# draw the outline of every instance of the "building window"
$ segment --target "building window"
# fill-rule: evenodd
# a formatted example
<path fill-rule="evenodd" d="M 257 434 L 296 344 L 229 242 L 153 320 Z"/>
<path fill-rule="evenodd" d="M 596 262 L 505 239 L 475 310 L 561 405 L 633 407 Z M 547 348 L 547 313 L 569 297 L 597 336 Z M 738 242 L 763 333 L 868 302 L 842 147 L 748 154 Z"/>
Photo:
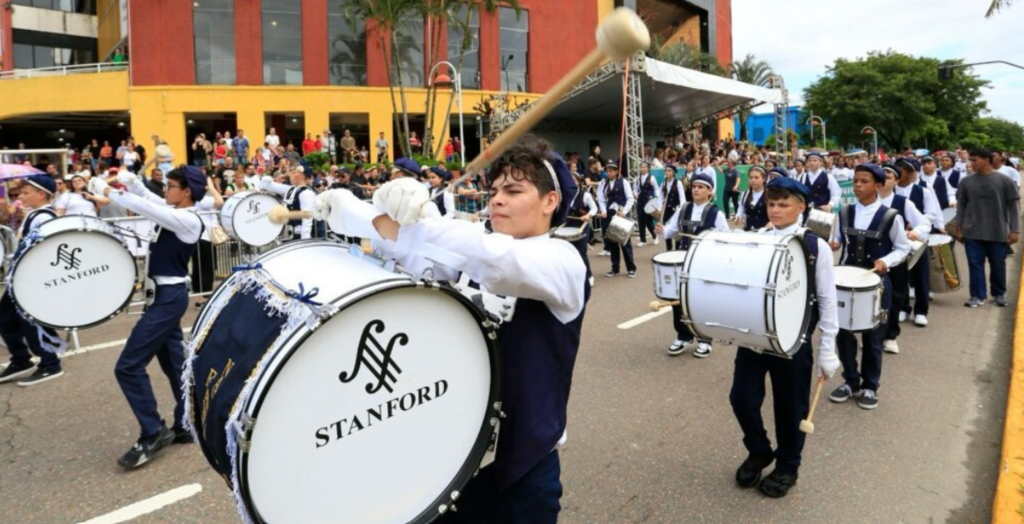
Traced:
<path fill-rule="evenodd" d="M 404 86 L 422 87 L 424 83 L 424 36 L 425 26 L 423 18 L 416 15 L 405 19 L 395 26 L 395 48 L 401 68 L 401 81 Z"/>
<path fill-rule="evenodd" d="M 521 11 L 517 14 L 513 8 L 502 7 L 499 14 L 500 26 L 500 56 L 503 69 L 501 82 L 503 90 L 525 92 L 529 90 L 528 64 L 529 40 L 529 12 Z"/>
<path fill-rule="evenodd" d="M 12 31 L 14 64 L 15 69 L 33 69 L 95 63 L 96 59 L 96 39 L 59 34 L 16 29 Z"/>
<path fill-rule="evenodd" d="M 236 83 L 235 33 L 234 26 L 234 0 L 198 0 L 193 3 L 194 44 L 195 50 L 196 84 L 223 84 L 232 85 Z"/>
<path fill-rule="evenodd" d="M 94 0 L 13 0 L 13 5 L 22 5 L 45 9 L 49 9 L 73 13 L 86 14 L 92 15 L 96 14 L 96 6 Z"/>
<path fill-rule="evenodd" d="M 263 82 L 267 85 L 303 85 L 301 0 L 274 0 L 262 2 L 263 60 L 264 69 Z"/>
<path fill-rule="evenodd" d="M 461 76 L 461 84 L 463 88 L 476 89 L 480 87 L 480 75 L 479 60 L 480 36 L 479 11 L 475 8 L 470 14 L 469 20 L 465 27 L 468 31 L 468 36 L 459 25 L 448 24 L 448 61 L 455 65 L 459 69 Z M 451 18 L 462 24 L 466 24 L 466 6 L 462 5 L 452 10 Z"/>
<path fill-rule="evenodd" d="M 329 32 L 328 49 L 330 80 L 331 85 L 367 85 L 367 52 L 365 22 L 360 19 L 354 21 L 354 27 L 345 16 L 346 5 L 351 0 L 332 0 L 328 5 L 328 28 Z"/>

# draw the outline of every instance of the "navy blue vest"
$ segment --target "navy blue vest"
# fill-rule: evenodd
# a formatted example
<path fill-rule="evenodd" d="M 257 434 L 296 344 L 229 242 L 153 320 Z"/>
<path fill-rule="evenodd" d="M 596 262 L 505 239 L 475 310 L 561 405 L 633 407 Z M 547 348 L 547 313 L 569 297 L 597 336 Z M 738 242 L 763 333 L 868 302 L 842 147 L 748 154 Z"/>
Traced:
<path fill-rule="evenodd" d="M 188 264 L 196 248 L 196 243 L 187 244 L 179 239 L 175 232 L 161 227 L 156 241 L 150 244 L 150 254 L 148 271 L 150 277 L 160 276 L 171 277 L 184 277 L 188 275 Z M 205 229 L 205 224 L 201 224 L 200 236 Z"/>
<path fill-rule="evenodd" d="M 607 205 L 610 207 L 611 204 L 617 204 L 621 210 L 626 205 L 627 201 L 627 197 L 625 192 L 623 179 L 621 177 L 612 182 L 606 179 L 605 186 L 605 196 Z"/>
<path fill-rule="evenodd" d="M 291 211 L 301 211 L 301 205 L 299 197 L 304 190 L 312 190 L 312 188 L 308 186 L 299 186 L 291 188 L 286 195 L 286 199 L 287 208 Z M 294 219 L 289 221 L 289 225 L 296 229 L 302 226 L 302 219 Z M 298 233 L 296 231 L 296 237 L 298 237 Z"/>
<path fill-rule="evenodd" d="M 941 173 L 936 173 L 934 185 L 931 188 L 936 195 L 938 201 L 941 209 L 949 208 L 948 191 L 947 183 Z M 926 182 L 922 179 L 920 180 L 918 185 L 922 187 L 928 187 Z"/>
<path fill-rule="evenodd" d="M 831 195 L 829 187 L 829 181 L 827 172 L 822 171 L 814 182 L 810 184 L 810 174 L 805 172 L 802 182 L 809 186 L 811 190 L 812 196 L 811 200 L 814 207 L 819 207 L 828 204 L 831 200 Z"/>
<path fill-rule="evenodd" d="M 901 197 L 912 202 L 919 212 L 923 215 L 925 206 L 925 195 L 923 183 L 921 184 L 915 184 L 911 186 L 911 192 L 909 197 Z M 898 197 L 901 195 L 893 195 Z M 906 218 L 904 213 L 904 219 Z"/>
<path fill-rule="evenodd" d="M 766 226 L 769 221 L 766 202 L 768 197 L 764 191 L 756 204 L 752 203 L 753 197 L 752 192 L 748 191 L 745 195 L 742 203 L 746 219 L 744 230 L 749 231 L 757 230 Z"/>
<path fill-rule="evenodd" d="M 653 175 L 647 174 L 648 175 L 640 175 L 638 182 L 639 191 L 637 197 L 641 207 L 654 196 L 655 190 L 652 184 Z M 643 179 L 646 176 L 646 180 Z"/>
<path fill-rule="evenodd" d="M 906 206 L 907 198 L 903 196 L 897 194 L 893 194 L 893 198 L 891 208 L 895 210 L 904 220 L 906 226 L 909 227 L 909 221 L 906 212 Z"/>
<path fill-rule="evenodd" d="M 518 298 L 512 320 L 499 327 L 498 338 L 501 348 L 503 383 L 502 410 L 507 416 L 501 424 L 496 461 L 493 465 L 499 489 L 505 489 L 520 479 L 553 450 L 565 431 L 569 396 L 574 366 L 579 346 L 581 329 L 585 313 L 585 308 L 576 319 L 566 324 L 559 321 L 541 301 Z M 589 296 L 589 283 L 584 280 L 585 294 Z"/>
<path fill-rule="evenodd" d="M 694 205 L 691 201 L 683 206 L 679 216 L 678 225 L 679 232 L 693 235 L 697 235 L 709 229 L 714 229 L 719 210 L 715 204 L 709 202 L 704 209 L 701 220 L 697 221 L 693 221 L 690 219 Z M 691 238 L 683 236 L 678 239 L 677 246 L 677 250 L 687 250 L 691 242 Z"/>
<path fill-rule="evenodd" d="M 951 172 L 947 182 L 955 189 L 958 189 L 959 183 L 961 177 L 961 173 L 955 167 Z"/>
<path fill-rule="evenodd" d="M 446 215 L 447 210 L 445 204 L 445 191 L 448 190 L 444 187 L 439 187 L 437 190 L 437 194 L 433 198 L 433 200 L 436 205 L 442 216 Z"/>
<path fill-rule="evenodd" d="M 681 203 L 681 196 L 679 188 L 679 182 L 674 179 L 666 179 L 664 191 L 665 203 L 666 201 L 664 216 L 671 217 L 674 213 Z"/>
<path fill-rule="evenodd" d="M 843 228 L 843 257 L 840 265 L 851 265 L 869 269 L 874 267 L 874 262 L 892 252 L 894 247 L 890 237 L 890 232 L 897 212 L 883 205 L 879 207 L 871 221 L 867 230 L 859 230 L 854 227 L 856 216 L 856 204 L 849 204 L 842 207 L 840 222 Z"/>

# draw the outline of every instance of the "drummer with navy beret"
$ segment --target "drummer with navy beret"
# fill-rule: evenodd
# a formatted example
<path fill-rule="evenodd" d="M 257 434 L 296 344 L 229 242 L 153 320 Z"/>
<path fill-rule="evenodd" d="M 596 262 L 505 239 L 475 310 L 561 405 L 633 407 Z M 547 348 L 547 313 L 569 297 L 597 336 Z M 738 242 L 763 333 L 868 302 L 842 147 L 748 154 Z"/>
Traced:
<path fill-rule="evenodd" d="M 840 265 L 858 267 L 873 271 L 880 277 L 883 287 L 882 312 L 891 308 L 892 287 L 888 273 L 909 255 L 911 248 L 905 232 L 903 220 L 896 211 L 882 204 L 879 191 L 887 179 L 881 167 L 871 163 L 857 165 L 854 174 L 854 192 L 857 198 L 857 203 L 844 205 L 841 209 L 832 246 L 834 250 L 841 248 Z M 859 367 L 857 362 L 858 344 L 854 333 L 840 328 L 837 341 L 845 382 L 830 394 L 830 400 L 839 404 L 855 397 L 861 409 L 872 410 L 878 407 L 878 392 L 882 370 L 883 340 L 887 328 L 883 321 L 875 329 L 861 333 L 863 357 Z"/>
<path fill-rule="evenodd" d="M 918 182 L 920 165 L 916 159 L 908 158 L 901 158 L 895 161 L 896 170 L 900 173 L 895 189 L 895 193 L 906 198 L 930 221 L 933 233 L 945 233 L 945 228 L 940 203 L 933 190 L 925 184 Z M 911 310 L 909 295 L 902 305 L 899 321 L 906 320 L 913 311 L 913 323 L 919 327 L 926 327 L 928 323 L 930 285 L 929 281 L 930 263 L 930 254 L 927 250 L 918 264 L 910 270 L 909 280 L 915 291 L 914 305 Z"/>
<path fill-rule="evenodd" d="M 840 367 L 835 342 L 838 331 L 837 303 L 832 252 L 827 242 L 800 226 L 800 218 L 806 210 L 812 192 L 803 183 L 787 177 L 772 179 L 768 184 L 765 197 L 771 224 L 759 233 L 774 236 L 801 235 L 809 256 L 809 275 L 813 275 L 814 281 L 807 284 L 814 290 L 815 302 L 803 344 L 790 360 L 741 347 L 737 351 L 730 401 L 743 434 L 743 442 L 749 455 L 736 472 L 736 481 L 743 489 L 758 486 L 762 493 L 773 498 L 783 497 L 796 484 L 806 435 L 799 429 L 800 423 L 808 414 L 813 368 L 817 361 L 817 374 L 830 378 Z M 766 394 L 765 375 L 769 375 L 771 380 L 776 433 L 776 448 L 774 452 L 765 429 L 761 411 Z M 821 331 L 816 358 L 812 351 L 812 341 L 816 326 Z M 775 469 L 762 480 L 762 470 L 775 461 Z"/>
<path fill-rule="evenodd" d="M 0 384 L 21 379 L 17 384 L 23 387 L 37 385 L 64 375 L 57 352 L 63 348 L 60 339 L 53 329 L 36 325 L 23 317 L 19 312 L 8 289 L 0 299 L 0 334 L 11 355 L 10 363 L 0 374 Z M 26 215 L 19 229 L 19 242 L 15 259 L 27 248 L 27 238 L 43 224 L 58 217 L 51 204 L 58 188 L 53 177 L 48 175 L 33 175 L 25 179 L 19 198 L 25 206 L 34 209 Z M 38 366 L 32 363 L 29 350 L 41 359 Z"/>
<path fill-rule="evenodd" d="M 806 155 L 806 170 L 799 180 L 811 189 L 811 207 L 831 212 L 841 201 L 841 190 L 834 176 L 824 170 L 824 156 L 818 152 L 811 152 Z"/>
<path fill-rule="evenodd" d="M 629 216 L 634 204 L 634 195 L 630 183 L 626 182 L 620 177 L 618 165 L 612 161 L 607 164 L 606 168 L 607 178 L 600 183 L 597 189 L 600 212 L 599 216 L 602 220 L 602 230 L 607 232 L 614 214 L 622 217 Z M 604 241 L 605 249 L 610 252 L 611 260 L 611 270 L 604 275 L 612 278 L 620 273 L 620 256 L 624 257 L 628 278 L 634 278 L 636 273 L 636 266 L 634 260 L 631 239 L 627 238 L 626 242 L 622 246 L 608 239 Z"/>
<path fill-rule="evenodd" d="M 748 173 L 748 190 L 741 195 L 739 206 L 735 219 L 738 224 L 743 224 L 744 231 L 754 231 L 765 227 L 769 222 L 767 210 L 767 202 L 764 196 L 768 176 L 763 166 L 757 165 L 752 165 Z"/>
<path fill-rule="evenodd" d="M 691 177 L 692 202 L 685 203 L 663 224 L 659 224 L 656 229 L 657 234 L 662 235 L 667 239 L 675 239 L 678 235 L 677 250 L 687 251 L 691 243 L 691 237 L 708 230 L 730 231 L 725 215 L 711 200 L 714 189 L 714 183 L 710 176 L 699 172 Z M 668 351 L 669 356 L 680 356 L 694 341 L 694 335 L 682 320 L 682 307 L 674 304 L 672 318 L 677 337 L 670 345 Z M 703 358 L 710 356 L 712 348 L 711 340 L 698 340 L 698 346 L 694 353 L 694 357 Z"/>
<path fill-rule="evenodd" d="M 166 174 L 167 185 L 164 198 L 158 197 L 146 189 L 135 174 L 125 171 L 119 172 L 118 179 L 128 190 L 114 190 L 101 180 L 97 189 L 114 202 L 154 222 L 159 229 L 156 241 L 150 243 L 147 280 L 156 285 L 152 301 L 134 327 L 115 366 L 115 376 L 140 426 L 140 435 L 136 443 L 117 462 L 124 469 L 134 469 L 147 463 L 163 448 L 173 443 L 187 444 L 193 441 L 191 434 L 184 429 L 183 390 L 181 379 L 184 361 L 184 345 L 181 327 L 181 319 L 189 305 L 189 262 L 205 229 L 197 210 L 210 210 L 213 206 L 204 197 L 212 183 L 196 166 L 182 166 Z M 160 415 L 147 368 L 155 357 L 169 381 L 176 400 L 172 428 L 168 428 Z"/>
<path fill-rule="evenodd" d="M 674 215 L 681 205 L 687 202 L 686 195 L 687 191 L 683 183 L 676 175 L 680 167 L 672 163 L 665 165 L 665 180 L 662 192 L 662 198 L 663 206 L 661 220 L 663 222 L 670 217 Z M 674 239 L 665 238 L 666 251 L 673 251 Z"/>

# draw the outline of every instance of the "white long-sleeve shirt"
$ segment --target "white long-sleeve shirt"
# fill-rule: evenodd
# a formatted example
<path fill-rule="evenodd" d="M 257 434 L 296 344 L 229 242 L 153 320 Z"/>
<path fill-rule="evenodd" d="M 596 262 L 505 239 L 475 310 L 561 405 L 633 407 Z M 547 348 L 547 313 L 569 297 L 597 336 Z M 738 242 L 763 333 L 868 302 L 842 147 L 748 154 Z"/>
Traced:
<path fill-rule="evenodd" d="M 905 214 L 910 227 L 917 235 L 917 241 L 926 242 L 931 231 L 932 224 L 930 220 L 913 205 L 908 199 L 905 209 Z M 886 197 L 879 196 L 883 205 L 891 208 L 895 193 L 892 193 Z"/>
<path fill-rule="evenodd" d="M 313 212 L 316 199 L 316 192 L 312 187 L 309 190 L 303 191 L 298 195 L 299 203 L 299 209 L 303 211 Z M 295 186 L 282 184 L 271 181 L 267 189 L 285 199 L 287 199 L 289 191 L 293 190 L 298 191 L 298 187 L 308 187 L 306 186 Z M 299 230 L 301 239 L 308 239 L 312 238 L 313 222 L 312 218 L 303 218 Z"/>
<path fill-rule="evenodd" d="M 745 209 L 745 205 L 748 194 L 751 195 L 751 204 L 756 206 L 764 194 L 763 190 L 759 192 L 748 190 L 741 195 L 736 216 L 739 220 L 743 220 L 746 218 Z"/>
<path fill-rule="evenodd" d="M 683 204 L 664 225 L 664 237 L 669 239 L 674 238 L 681 232 L 679 228 L 679 218 L 685 207 Z M 703 204 L 698 204 L 694 203 L 689 220 L 698 221 L 702 219 L 704 210 L 711 202 L 707 202 Z M 715 220 L 714 229 L 718 231 L 730 231 L 724 212 L 720 209 Z"/>
<path fill-rule="evenodd" d="M 840 204 L 841 198 L 841 189 L 835 177 L 829 174 L 822 169 L 817 170 L 819 171 L 813 173 L 808 171 L 804 173 L 802 182 L 809 187 L 812 187 L 819 176 L 827 176 L 830 196 L 830 200 L 829 204 L 831 208 L 834 208 Z"/>
<path fill-rule="evenodd" d="M 920 176 L 927 186 L 929 188 L 933 191 L 935 191 L 935 184 L 937 177 L 942 177 L 946 182 L 946 188 L 947 200 L 950 204 L 950 207 L 955 208 L 956 200 L 956 193 L 957 189 L 950 184 L 944 175 L 937 171 L 930 175 L 923 173 Z"/>
<path fill-rule="evenodd" d="M 98 212 L 97 207 L 95 203 L 87 199 L 80 193 L 68 191 L 56 199 L 53 206 L 58 211 L 63 210 L 64 216 L 85 216 L 98 217 Z"/>
<path fill-rule="evenodd" d="M 942 210 L 933 190 L 929 188 L 922 188 L 924 195 L 924 209 L 920 210 L 930 222 L 933 225 L 939 229 L 944 229 L 945 222 L 942 214 Z M 898 185 L 895 188 L 895 193 L 905 197 L 909 202 L 914 184 L 906 187 L 902 187 Z M 917 207 L 911 201 L 911 207 Z"/>
<path fill-rule="evenodd" d="M 430 198 L 433 202 L 439 195 L 442 196 L 445 209 L 445 212 L 442 216 L 442 218 L 453 219 L 455 218 L 456 209 L 454 193 L 446 187 L 438 187 L 436 188 L 430 188 Z"/>
<path fill-rule="evenodd" d="M 649 173 L 645 175 L 641 174 L 635 181 L 634 193 L 638 199 L 642 191 L 643 185 L 649 187 L 653 196 L 652 196 L 651 200 L 659 202 L 658 207 L 661 208 L 661 196 L 657 181 L 653 175 Z"/>
<path fill-rule="evenodd" d="M 905 232 L 905 227 L 902 217 L 897 214 L 894 219 L 889 236 L 891 242 L 894 247 L 892 251 L 881 258 L 888 268 L 893 268 L 904 260 L 913 251 Z M 882 203 L 880 198 L 876 198 L 872 204 L 865 206 L 858 201 L 855 205 L 854 229 L 867 230 L 870 226 L 871 222 Z M 845 244 L 843 238 L 843 229 L 847 225 L 839 224 L 834 231 L 837 242 L 845 249 Z"/>
<path fill-rule="evenodd" d="M 815 292 L 819 316 L 819 322 L 818 327 L 821 333 L 818 346 L 818 355 L 836 351 L 836 337 L 839 332 L 837 302 L 837 293 L 834 280 L 834 263 L 832 251 L 826 240 L 818 238 L 818 255 L 815 265 Z M 800 228 L 798 223 L 784 229 L 766 228 L 760 234 L 770 234 L 776 236 L 796 235 Z"/>
<path fill-rule="evenodd" d="M 609 209 L 616 212 L 620 211 L 625 215 L 629 214 L 635 202 L 631 184 L 627 181 L 623 179 L 622 186 L 626 196 L 626 203 L 620 210 L 617 204 L 608 204 L 606 194 L 609 183 L 619 180 L 617 177 L 616 180 L 606 179 L 601 181 L 597 189 L 598 197 L 598 204 L 602 213 L 608 213 Z"/>

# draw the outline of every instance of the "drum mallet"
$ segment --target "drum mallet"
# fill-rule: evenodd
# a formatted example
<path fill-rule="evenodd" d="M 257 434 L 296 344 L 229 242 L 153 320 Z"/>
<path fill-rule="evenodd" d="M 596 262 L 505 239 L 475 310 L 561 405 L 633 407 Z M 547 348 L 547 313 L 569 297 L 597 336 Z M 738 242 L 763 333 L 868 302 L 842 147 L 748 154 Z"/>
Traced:
<path fill-rule="evenodd" d="M 268 217 L 271 222 L 277 224 L 283 224 L 293 220 L 305 219 L 312 218 L 312 213 L 308 211 L 290 211 L 286 206 L 274 206 L 269 212 Z"/>
<path fill-rule="evenodd" d="M 650 311 L 655 312 L 661 311 L 660 310 L 665 307 L 676 306 L 680 305 L 680 301 L 663 301 L 655 300 L 649 303 Z"/>
<path fill-rule="evenodd" d="M 823 374 L 818 379 L 814 396 L 807 419 L 801 421 L 799 425 L 799 429 L 806 434 L 813 434 L 815 427 L 812 421 L 823 387 L 827 379 Z"/>

